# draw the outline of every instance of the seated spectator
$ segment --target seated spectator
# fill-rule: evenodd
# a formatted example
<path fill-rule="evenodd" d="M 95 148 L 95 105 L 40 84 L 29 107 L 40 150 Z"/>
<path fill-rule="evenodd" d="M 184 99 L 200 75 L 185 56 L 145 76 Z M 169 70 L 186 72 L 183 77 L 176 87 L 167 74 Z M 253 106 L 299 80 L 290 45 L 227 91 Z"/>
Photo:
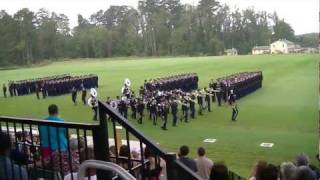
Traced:
<path fill-rule="evenodd" d="M 128 171 L 129 167 L 129 163 L 131 166 L 132 168 L 132 162 L 129 162 L 129 157 L 131 157 L 130 149 L 127 147 L 129 146 L 123 145 L 120 147 L 119 154 L 119 165 L 125 169 L 127 169 Z"/>
<path fill-rule="evenodd" d="M 198 158 L 195 159 L 198 171 L 197 172 L 198 175 L 202 178 L 206 180 L 208 180 L 210 178 L 210 174 L 213 164 L 212 160 L 208 159 L 205 155 L 205 149 L 203 147 L 199 147 L 201 148 L 198 148 Z"/>
<path fill-rule="evenodd" d="M 296 165 L 297 167 L 302 166 L 309 166 L 309 159 L 308 155 L 304 153 L 300 153 L 296 158 Z"/>
<path fill-rule="evenodd" d="M 258 180 L 278 180 L 279 176 L 279 172 L 278 168 L 274 165 L 272 164 L 268 164 L 264 169 L 263 168 L 261 172 L 260 179 Z"/>
<path fill-rule="evenodd" d="M 11 148 L 11 140 L 9 135 L 0 131 L 0 179 L 3 180 L 26 180 L 29 178 L 28 177 L 26 169 L 13 163 L 9 156 Z"/>
<path fill-rule="evenodd" d="M 212 168 L 211 171 L 210 176 L 210 180 L 228 180 L 228 169 L 224 163 L 220 162 L 221 163 L 215 163 Z"/>
<path fill-rule="evenodd" d="M 295 180 L 315 180 L 318 178 L 316 178 L 314 173 L 309 167 L 305 166 L 300 166 L 297 168 L 296 177 L 295 175 Z"/>
<path fill-rule="evenodd" d="M 267 167 L 267 162 L 265 161 L 258 161 L 258 163 L 254 166 L 252 174 L 250 178 L 248 179 L 251 180 L 259 180 L 261 175 L 261 171 L 265 168 Z"/>
<path fill-rule="evenodd" d="M 280 167 L 280 172 L 281 180 L 294 180 L 296 173 L 296 166 L 291 162 L 283 162 Z"/>
<path fill-rule="evenodd" d="M 80 155 L 82 160 L 94 159 L 94 155 L 93 148 L 89 147 L 88 146 L 87 152 L 84 150 L 81 151 Z M 87 173 L 86 174 L 85 180 L 97 180 L 96 171 L 95 169 L 88 169 Z M 73 179 L 76 180 L 77 180 L 77 176 L 78 174 L 76 171 L 75 173 L 71 173 L 67 174 L 64 178 L 64 180 L 72 180 L 72 177 L 70 176 L 73 176 Z"/>
<path fill-rule="evenodd" d="M 309 162 L 309 158 L 308 155 L 304 153 L 300 153 L 296 158 L 296 165 L 297 167 L 301 166 L 305 166 L 309 167 L 312 171 L 315 177 L 316 176 L 318 180 L 320 178 L 320 174 L 319 169 L 318 169 L 314 166 L 309 164 L 310 160 Z"/>
<path fill-rule="evenodd" d="M 50 156 L 53 152 L 58 150 L 62 151 L 66 151 L 67 149 L 67 132 L 65 128 L 60 128 L 45 126 L 40 126 L 39 131 L 40 135 L 41 147 L 41 153 L 43 158 Z M 60 122 L 63 122 L 64 120 L 58 117 L 59 112 L 58 111 L 58 107 L 53 104 L 48 107 L 49 116 L 45 120 Z"/>
<path fill-rule="evenodd" d="M 148 178 L 150 180 L 158 180 L 162 169 L 160 165 L 160 160 L 154 153 L 150 148 L 146 147 L 144 153 L 145 159 L 148 160 L 149 160 L 149 165 L 145 168 L 147 169 L 145 174 Z M 158 165 L 156 162 L 156 157 L 157 159 Z"/>
<path fill-rule="evenodd" d="M 184 145 L 180 147 L 179 157 L 179 161 L 180 161 L 185 165 L 195 172 L 199 171 L 197 169 L 197 167 L 196 162 L 188 157 L 187 156 L 189 153 L 189 147 L 185 145 Z"/>

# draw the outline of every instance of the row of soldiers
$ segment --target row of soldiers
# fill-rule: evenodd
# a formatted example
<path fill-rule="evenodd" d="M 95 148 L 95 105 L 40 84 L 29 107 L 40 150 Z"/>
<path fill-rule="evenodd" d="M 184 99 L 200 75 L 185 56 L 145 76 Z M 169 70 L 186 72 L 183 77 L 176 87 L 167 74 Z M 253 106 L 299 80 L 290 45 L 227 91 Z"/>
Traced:
<path fill-rule="evenodd" d="M 256 71 L 254 72 L 243 72 L 235 74 L 230 75 L 222 78 L 217 79 L 216 84 L 220 86 L 223 92 L 229 92 L 232 90 L 236 95 L 237 93 L 237 98 L 240 98 L 262 87 L 262 82 L 263 78 L 262 71 Z M 228 94 L 225 94 L 224 98 L 228 97 Z"/>
<path fill-rule="evenodd" d="M 67 74 L 63 74 L 63 75 L 50 76 L 46 77 L 31 79 L 22 80 L 16 81 L 9 81 L 8 85 L 8 89 L 10 94 L 10 96 L 19 96 L 31 94 L 36 92 L 36 86 L 39 85 L 43 84 L 43 83 L 48 81 L 55 80 L 55 81 L 67 78 L 70 78 L 71 76 Z M 7 88 L 4 83 L 3 88 L 5 87 L 7 90 Z"/>
<path fill-rule="evenodd" d="M 197 74 L 195 73 L 189 73 L 185 74 L 182 74 L 171 76 L 160 78 L 149 80 L 150 81 L 145 80 L 144 85 L 144 89 L 145 87 L 146 91 L 153 92 L 158 90 L 161 91 L 168 91 L 176 89 L 180 89 L 183 91 L 188 92 L 198 88 L 198 81 L 199 79 Z"/>
<path fill-rule="evenodd" d="M 15 85 L 9 84 L 9 90 L 10 96 L 18 96 L 35 92 L 37 99 L 40 99 L 40 95 L 44 100 L 48 96 L 56 96 L 66 94 L 72 91 L 80 91 L 84 89 L 97 88 L 98 86 L 98 75 L 89 74 L 91 75 L 75 76 L 55 76 L 55 78 L 46 78 L 48 79 L 43 78 L 35 80 L 25 81 L 19 81 L 20 83 L 19 85 L 14 83 Z M 4 97 L 7 97 L 7 93 L 8 89 L 4 83 L 3 88 Z"/>

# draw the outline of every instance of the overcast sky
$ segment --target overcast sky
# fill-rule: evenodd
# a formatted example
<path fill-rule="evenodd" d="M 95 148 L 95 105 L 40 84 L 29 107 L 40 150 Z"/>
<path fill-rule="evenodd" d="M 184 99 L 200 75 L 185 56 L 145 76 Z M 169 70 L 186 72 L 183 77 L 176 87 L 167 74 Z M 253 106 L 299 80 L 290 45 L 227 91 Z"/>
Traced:
<path fill-rule="evenodd" d="M 233 7 L 239 7 L 240 9 L 248 7 L 254 7 L 259 10 L 265 10 L 268 12 L 276 11 L 280 17 L 291 24 L 297 34 L 300 34 L 319 31 L 319 0 L 219 0 L 220 2 L 225 3 Z M 135 7 L 137 7 L 138 0 L 0 0 L 0 9 L 4 9 L 10 14 L 14 14 L 18 10 L 25 7 L 37 12 L 40 8 L 44 8 L 48 10 L 66 14 L 69 18 L 71 27 L 77 25 L 77 14 L 81 14 L 88 18 L 92 14 L 101 9 L 106 10 L 111 5 L 129 5 Z M 199 0 L 181 0 L 182 3 L 187 3 L 197 5 Z"/>

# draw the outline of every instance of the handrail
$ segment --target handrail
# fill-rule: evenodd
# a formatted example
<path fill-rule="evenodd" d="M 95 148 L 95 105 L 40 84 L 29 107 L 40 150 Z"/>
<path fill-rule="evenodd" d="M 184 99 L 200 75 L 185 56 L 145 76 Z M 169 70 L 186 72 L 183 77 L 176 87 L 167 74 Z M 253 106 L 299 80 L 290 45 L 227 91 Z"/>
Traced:
<path fill-rule="evenodd" d="M 100 125 L 96 124 L 90 124 L 65 122 L 61 122 L 46 120 L 37 119 L 27 118 L 14 117 L 4 116 L 0 116 L 0 122 L 2 121 L 12 123 L 18 123 L 36 125 L 51 126 L 55 127 L 59 127 L 76 128 L 84 128 L 90 130 L 92 130 L 98 126 Z"/>
<path fill-rule="evenodd" d="M 124 179 L 127 180 L 137 180 L 132 175 L 120 166 L 116 164 L 109 162 L 102 161 L 96 160 L 86 160 L 88 161 L 84 161 L 80 166 L 78 172 L 77 180 L 85 180 L 85 177 L 87 169 L 92 168 L 102 170 L 110 171 L 115 172 L 119 176 Z"/>
<path fill-rule="evenodd" d="M 159 147 L 146 137 L 139 131 L 129 123 L 127 121 L 124 117 L 117 112 L 110 106 L 103 102 L 99 101 L 99 106 L 103 105 L 102 106 L 103 108 L 112 119 L 117 120 L 117 122 L 131 133 L 136 137 L 142 141 L 145 145 L 150 147 L 151 148 L 160 156 L 164 158 L 166 154 L 166 152 L 165 152 L 159 148 Z"/>

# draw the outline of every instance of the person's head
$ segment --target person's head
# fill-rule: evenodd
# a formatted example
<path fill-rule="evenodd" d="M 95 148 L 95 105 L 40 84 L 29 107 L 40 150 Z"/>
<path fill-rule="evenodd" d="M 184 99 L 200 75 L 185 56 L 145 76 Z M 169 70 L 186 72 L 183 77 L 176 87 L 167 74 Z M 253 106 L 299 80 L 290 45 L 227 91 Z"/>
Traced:
<path fill-rule="evenodd" d="M 189 147 L 185 145 L 184 145 L 180 147 L 179 155 L 183 157 L 183 156 L 187 156 L 189 153 Z"/>
<path fill-rule="evenodd" d="M 58 109 L 57 105 L 53 104 L 51 104 L 50 106 L 49 104 L 48 111 L 49 115 L 52 116 L 57 116 L 58 114 Z"/>
<path fill-rule="evenodd" d="M 278 180 L 279 174 L 278 168 L 274 165 L 272 164 L 268 164 L 267 167 L 264 168 L 261 172 L 260 176 L 260 180 Z"/>
<path fill-rule="evenodd" d="M 307 155 L 304 153 L 300 153 L 296 158 L 296 165 L 299 166 L 308 166 L 309 164 L 309 159 L 308 155 Z"/>
<path fill-rule="evenodd" d="M 92 147 L 88 147 L 87 149 L 83 149 L 80 154 L 80 158 L 83 160 L 86 160 L 95 159 L 94 156 L 94 151 Z M 94 169 L 90 169 L 90 168 L 87 170 L 86 177 L 92 176 L 96 174 L 96 170 Z"/>
<path fill-rule="evenodd" d="M 8 156 L 8 155 L 10 151 L 11 146 L 11 142 L 10 135 L 6 133 L 0 131 L 0 156 Z"/>
<path fill-rule="evenodd" d="M 198 150 L 198 156 L 203 157 L 205 154 L 205 149 L 203 147 L 199 147 Z"/>
<path fill-rule="evenodd" d="M 260 160 L 260 162 L 259 160 L 255 166 L 253 174 L 254 177 L 258 180 L 260 179 L 261 171 L 263 171 L 267 166 L 268 165 L 266 161 Z"/>
<path fill-rule="evenodd" d="M 128 157 L 130 156 L 130 151 L 127 145 L 122 145 L 120 148 L 119 152 L 119 156 Z"/>
<path fill-rule="evenodd" d="M 291 162 L 283 162 L 280 166 L 280 173 L 282 180 L 294 180 L 295 175 L 296 171 L 296 166 Z"/>
<path fill-rule="evenodd" d="M 211 180 L 228 180 L 228 169 L 226 165 L 223 162 L 219 162 L 214 164 L 211 170 L 210 177 Z"/>
<path fill-rule="evenodd" d="M 316 178 L 314 173 L 309 167 L 305 166 L 299 166 L 297 169 L 296 173 L 295 180 L 315 180 Z"/>

